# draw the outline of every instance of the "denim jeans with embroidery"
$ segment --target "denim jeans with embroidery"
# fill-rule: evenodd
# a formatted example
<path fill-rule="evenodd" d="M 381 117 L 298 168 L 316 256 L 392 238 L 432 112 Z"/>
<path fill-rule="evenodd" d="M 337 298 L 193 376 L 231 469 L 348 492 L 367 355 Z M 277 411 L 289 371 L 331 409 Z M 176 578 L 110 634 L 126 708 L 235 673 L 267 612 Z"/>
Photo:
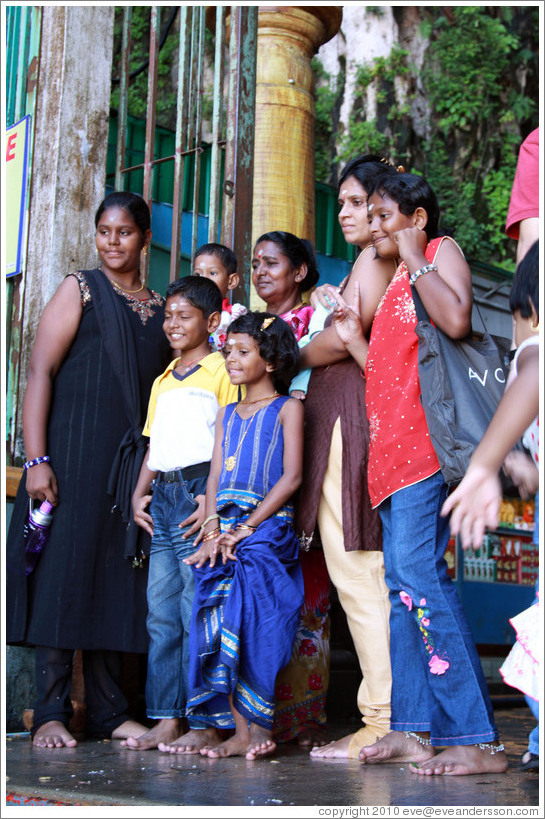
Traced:
<path fill-rule="evenodd" d="M 386 582 L 390 591 L 390 647 L 392 670 L 391 731 L 430 732 L 431 744 L 439 746 L 468 745 L 494 741 L 498 738 L 485 679 L 471 632 L 454 585 L 447 573 L 447 565 L 443 556 L 449 539 L 449 521 L 439 515 L 446 496 L 446 486 L 439 471 L 423 481 L 398 491 L 380 505 L 379 509 L 383 526 L 383 542 Z"/>
<path fill-rule="evenodd" d="M 535 755 L 539 755 L 539 703 L 526 695 L 525 699 L 533 715 L 537 722 L 537 724 L 532 730 L 529 735 L 528 750 Z M 539 546 L 539 491 L 535 498 L 535 516 L 534 520 L 535 524 L 533 542 Z M 536 594 L 537 601 L 539 594 L 539 580 L 535 584 Z"/>
<path fill-rule="evenodd" d="M 193 513 L 197 507 L 194 497 L 205 493 L 207 478 L 203 477 L 185 482 L 168 483 L 155 481 L 150 509 L 154 527 L 150 551 L 148 585 L 147 589 L 148 609 L 147 626 L 150 639 L 146 683 L 146 702 L 148 718 L 156 719 L 184 717 L 187 697 L 189 658 L 189 631 L 195 586 L 193 571 L 183 560 L 195 551 L 195 534 L 183 541 L 182 536 L 190 526 L 180 530 L 179 523 Z M 205 727 L 193 722 L 192 727 Z"/>

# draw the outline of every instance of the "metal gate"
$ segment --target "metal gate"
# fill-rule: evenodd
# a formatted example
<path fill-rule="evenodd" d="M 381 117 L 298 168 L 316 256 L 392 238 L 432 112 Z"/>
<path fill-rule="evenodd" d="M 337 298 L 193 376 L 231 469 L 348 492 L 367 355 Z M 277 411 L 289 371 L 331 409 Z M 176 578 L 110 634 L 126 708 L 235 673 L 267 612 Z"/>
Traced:
<path fill-rule="evenodd" d="M 125 165 L 130 75 L 131 31 L 132 7 L 123 7 L 122 64 L 119 80 L 119 101 L 115 179 L 115 189 L 124 190 L 126 176 L 138 170 L 143 170 L 142 194 L 153 211 L 153 173 L 161 163 L 173 163 L 172 220 L 170 267 L 170 281 L 178 278 L 180 270 L 181 232 L 184 179 L 189 172 L 192 176 L 192 223 L 190 247 L 184 251 L 193 258 L 197 245 L 202 144 L 204 61 L 204 39 L 207 26 L 215 32 L 211 160 L 208 197 L 209 203 L 208 241 L 221 241 L 232 248 L 241 262 L 241 292 L 236 299 L 248 301 L 251 241 L 252 174 L 258 7 L 184 6 L 178 8 L 179 26 L 175 144 L 174 154 L 157 156 L 155 140 L 156 130 L 158 61 L 161 40 L 161 7 L 150 7 L 150 34 L 144 158 L 142 164 Z M 221 155 L 224 151 L 224 182 L 221 186 Z M 149 272 L 148 260 L 143 275 L 147 280 Z"/>

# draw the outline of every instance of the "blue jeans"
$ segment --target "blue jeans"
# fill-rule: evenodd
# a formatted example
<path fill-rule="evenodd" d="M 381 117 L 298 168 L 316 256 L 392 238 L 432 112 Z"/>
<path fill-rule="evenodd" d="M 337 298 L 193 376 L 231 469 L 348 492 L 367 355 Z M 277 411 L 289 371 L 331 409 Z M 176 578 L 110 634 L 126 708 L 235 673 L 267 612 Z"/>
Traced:
<path fill-rule="evenodd" d="M 392 669 L 391 730 L 429 732 L 432 746 L 467 745 L 495 741 L 498 737 L 484 675 L 470 630 L 454 585 L 447 573 L 447 564 L 443 557 L 449 538 L 449 521 L 439 515 L 448 490 L 439 471 L 423 481 L 398 491 L 382 503 L 379 510 L 383 526 L 383 543 L 386 582 L 390 591 L 390 650 Z"/>
<path fill-rule="evenodd" d="M 150 638 L 146 685 L 146 696 L 147 716 L 152 719 L 179 718 L 185 715 L 188 685 L 189 655 L 189 631 L 195 586 L 193 568 L 182 561 L 195 551 L 194 541 L 196 534 L 184 540 L 182 536 L 190 526 L 180 530 L 179 523 L 193 513 L 197 507 L 194 497 L 205 493 L 207 477 L 203 477 L 185 482 L 169 483 L 154 481 L 150 510 L 154 528 L 150 551 L 148 583 L 147 589 L 148 609 L 147 626 Z"/>
<path fill-rule="evenodd" d="M 539 702 L 529 697 L 525 697 L 526 701 L 534 717 L 537 721 L 537 725 L 529 734 L 528 750 L 535 755 L 539 755 Z M 533 542 L 539 545 L 539 491 L 535 498 L 535 524 Z M 536 583 L 536 600 L 539 592 L 539 579 Z"/>

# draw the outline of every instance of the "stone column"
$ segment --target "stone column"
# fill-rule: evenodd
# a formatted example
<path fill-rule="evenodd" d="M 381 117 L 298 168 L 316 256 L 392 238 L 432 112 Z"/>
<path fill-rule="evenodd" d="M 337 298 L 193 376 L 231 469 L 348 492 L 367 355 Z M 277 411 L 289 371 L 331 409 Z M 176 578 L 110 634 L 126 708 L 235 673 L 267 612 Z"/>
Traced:
<path fill-rule="evenodd" d="M 333 37 L 339 29 L 342 18 L 342 6 L 306 7 L 270 6 L 259 8 L 257 67 L 255 141 L 252 228 L 253 243 L 264 231 L 279 229 L 289 231 L 303 238 L 314 240 L 315 230 L 315 189 L 314 144 L 315 106 L 311 60 L 321 45 Z M 251 299 L 259 301 L 254 292 Z"/>

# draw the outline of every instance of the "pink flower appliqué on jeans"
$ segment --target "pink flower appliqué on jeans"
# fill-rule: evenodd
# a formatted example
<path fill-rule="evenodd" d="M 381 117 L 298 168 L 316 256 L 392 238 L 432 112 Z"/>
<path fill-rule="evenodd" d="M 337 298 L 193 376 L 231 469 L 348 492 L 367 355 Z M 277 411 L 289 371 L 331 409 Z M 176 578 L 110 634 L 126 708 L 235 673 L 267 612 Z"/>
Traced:
<path fill-rule="evenodd" d="M 434 654 L 431 658 L 428 664 L 432 674 L 443 675 L 447 670 L 450 666 L 450 664 L 444 657 L 439 657 L 438 655 Z"/>
<path fill-rule="evenodd" d="M 401 600 L 407 607 L 409 611 L 411 611 L 413 606 L 413 602 L 411 596 L 404 591 L 402 591 L 398 593 Z"/>

